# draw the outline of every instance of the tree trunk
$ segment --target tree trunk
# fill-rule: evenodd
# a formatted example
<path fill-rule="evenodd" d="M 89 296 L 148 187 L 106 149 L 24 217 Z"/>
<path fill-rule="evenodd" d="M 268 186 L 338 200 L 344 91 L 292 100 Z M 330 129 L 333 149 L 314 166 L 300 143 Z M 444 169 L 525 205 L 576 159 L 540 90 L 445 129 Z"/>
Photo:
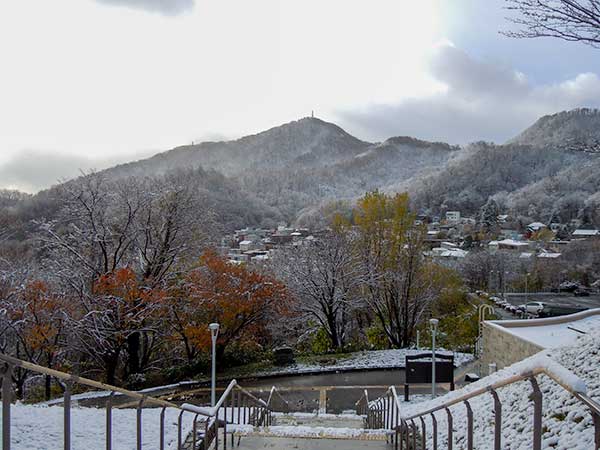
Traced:
<path fill-rule="evenodd" d="M 105 360 L 106 383 L 110 385 L 116 385 L 116 372 L 118 364 L 118 355 L 110 355 Z"/>
<path fill-rule="evenodd" d="M 47 401 L 51 399 L 51 376 L 47 375 L 45 375 L 45 400 Z"/>
<path fill-rule="evenodd" d="M 141 337 L 139 332 L 135 332 L 128 336 L 127 340 L 128 350 L 128 367 L 129 375 L 136 374 L 140 372 L 140 350 L 141 344 L 140 337 Z"/>

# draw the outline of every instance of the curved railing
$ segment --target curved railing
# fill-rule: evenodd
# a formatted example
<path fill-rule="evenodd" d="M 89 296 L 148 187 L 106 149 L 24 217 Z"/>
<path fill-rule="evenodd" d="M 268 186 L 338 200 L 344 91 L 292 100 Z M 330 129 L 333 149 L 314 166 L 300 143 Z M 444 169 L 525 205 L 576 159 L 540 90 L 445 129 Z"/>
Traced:
<path fill-rule="evenodd" d="M 231 381 L 214 407 L 201 407 L 189 404 L 179 405 L 165 400 L 56 370 L 41 366 L 0 353 L 0 362 L 4 362 L 4 368 L 0 371 L 2 400 L 2 450 L 11 450 L 11 406 L 14 395 L 12 375 L 16 367 L 39 374 L 49 376 L 62 381 L 65 386 L 63 398 L 63 448 L 67 450 L 71 449 L 71 417 L 72 393 L 74 384 L 107 391 L 106 399 L 105 446 L 106 450 L 112 450 L 113 440 L 113 428 L 112 413 L 115 393 L 136 401 L 136 450 L 142 450 L 142 409 L 146 406 L 161 407 L 159 431 L 159 441 L 153 448 L 165 450 L 165 412 L 168 407 L 179 411 L 177 426 L 177 450 L 197 450 L 210 448 L 214 442 L 214 449 L 218 449 L 219 429 L 226 437 L 228 424 L 243 424 L 257 426 L 266 426 L 272 423 L 271 400 L 278 396 L 287 409 L 287 403 L 274 386 L 267 401 L 258 398 L 237 384 L 236 380 Z M 191 437 L 185 438 L 183 428 L 183 417 L 185 413 L 194 415 Z M 199 418 L 203 420 L 203 430 L 198 423 Z M 226 449 L 226 439 L 223 438 L 223 448 Z"/>
<path fill-rule="evenodd" d="M 453 416 L 449 408 L 459 404 L 464 404 L 467 414 L 466 442 L 468 450 L 473 450 L 473 413 L 470 403 L 471 399 L 484 395 L 491 395 L 494 402 L 494 450 L 502 449 L 502 404 L 496 390 L 521 381 L 529 381 L 532 388 L 530 398 L 533 403 L 533 425 L 532 450 L 542 450 L 542 411 L 543 393 L 538 386 L 537 377 L 543 374 L 580 401 L 588 410 L 592 417 L 594 426 L 595 450 L 600 449 L 600 404 L 588 396 L 585 383 L 571 372 L 546 356 L 541 355 L 532 359 L 524 361 L 513 366 L 514 372 L 487 384 L 482 382 L 481 386 L 454 392 L 442 397 L 433 402 L 426 402 L 421 409 L 417 408 L 408 414 L 402 414 L 402 407 L 394 386 L 390 387 L 383 396 L 368 404 L 366 423 L 367 428 L 376 428 L 387 429 L 394 433 L 395 448 L 405 448 L 438 449 L 438 431 L 436 413 L 445 412 L 447 419 L 447 448 L 452 450 L 453 436 Z M 432 429 L 431 438 L 431 447 L 427 447 L 426 419 L 430 419 Z"/>

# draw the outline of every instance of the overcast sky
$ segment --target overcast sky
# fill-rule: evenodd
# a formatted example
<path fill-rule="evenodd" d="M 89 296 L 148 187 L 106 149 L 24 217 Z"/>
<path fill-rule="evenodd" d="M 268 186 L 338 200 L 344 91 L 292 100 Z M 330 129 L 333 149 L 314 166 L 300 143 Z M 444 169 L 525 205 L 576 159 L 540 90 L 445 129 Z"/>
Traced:
<path fill-rule="evenodd" d="M 90 167 L 100 168 L 202 139 L 231 138 L 257 132 L 314 113 L 319 117 L 337 123 L 360 138 L 376 141 L 398 134 L 459 143 L 482 139 L 501 142 L 515 135 L 541 115 L 581 106 L 600 106 L 600 50 L 553 40 L 514 41 L 497 33 L 507 27 L 502 0 L 301 0 L 1 0 L 0 9 L 0 186 L 34 191 Z"/>

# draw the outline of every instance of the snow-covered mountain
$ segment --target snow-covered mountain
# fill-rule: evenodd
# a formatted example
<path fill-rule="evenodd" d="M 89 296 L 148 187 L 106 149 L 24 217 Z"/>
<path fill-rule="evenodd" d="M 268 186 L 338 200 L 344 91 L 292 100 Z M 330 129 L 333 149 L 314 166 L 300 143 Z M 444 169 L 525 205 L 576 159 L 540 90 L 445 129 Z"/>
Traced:
<path fill-rule="evenodd" d="M 543 117 L 510 142 L 500 145 L 481 142 L 462 148 L 444 143 L 427 142 L 411 137 L 392 137 L 380 143 L 366 142 L 351 135 L 337 125 L 314 118 L 305 118 L 232 141 L 208 142 L 174 148 L 146 159 L 116 166 L 104 171 L 105 176 L 116 179 L 137 176 L 152 177 L 176 170 L 194 170 L 206 195 L 207 207 L 214 208 L 227 227 L 242 225 L 272 225 L 280 221 L 294 222 L 299 216 L 316 217 L 322 207 L 333 201 L 354 199 L 370 190 L 379 189 L 389 192 L 408 191 L 416 208 L 436 214 L 446 209 L 458 209 L 465 214 L 476 213 L 489 197 L 495 197 L 504 211 L 544 221 L 559 218 L 562 222 L 580 216 L 600 218 L 600 183 L 594 175 L 600 162 L 600 110 L 578 109 Z"/>
<path fill-rule="evenodd" d="M 537 120 L 534 124 L 512 140 L 511 143 L 524 144 L 540 147 L 555 147 L 568 150 L 600 153 L 600 109 L 579 108 L 569 111 L 564 111 L 556 114 L 544 116 Z"/>
<path fill-rule="evenodd" d="M 202 167 L 206 169 L 214 169 L 227 176 L 239 175 L 247 171 L 276 170 L 292 167 L 296 169 L 321 167 L 343 161 L 363 152 L 371 145 L 352 136 L 336 125 L 314 118 L 304 118 L 259 133 L 231 141 L 209 142 L 178 147 L 147 159 L 119 166 L 110 171 L 115 174 L 126 175 L 133 173 L 154 174 L 176 168 Z"/>

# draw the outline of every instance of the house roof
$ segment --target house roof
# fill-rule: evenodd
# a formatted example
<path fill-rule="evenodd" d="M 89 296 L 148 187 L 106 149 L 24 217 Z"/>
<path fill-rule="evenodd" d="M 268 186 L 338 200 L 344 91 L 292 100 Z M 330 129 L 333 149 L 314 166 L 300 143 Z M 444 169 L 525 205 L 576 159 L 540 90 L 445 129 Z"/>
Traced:
<path fill-rule="evenodd" d="M 577 229 L 579 230 L 575 230 L 572 234 L 574 236 L 596 236 L 600 235 L 600 230 L 594 229 Z"/>
<path fill-rule="evenodd" d="M 540 222 L 532 222 L 526 227 L 533 230 L 538 230 L 542 228 L 546 228 L 546 225 Z"/>
<path fill-rule="evenodd" d="M 513 239 L 503 239 L 505 240 L 497 241 L 493 241 L 489 243 L 492 245 L 492 242 L 495 242 L 495 245 L 501 245 L 517 247 L 524 247 L 529 246 L 528 242 L 521 241 L 517 241 Z"/>
<path fill-rule="evenodd" d="M 554 259 L 561 257 L 561 253 L 553 252 L 545 252 L 545 251 L 540 253 L 536 256 L 539 258 L 543 258 Z"/>

